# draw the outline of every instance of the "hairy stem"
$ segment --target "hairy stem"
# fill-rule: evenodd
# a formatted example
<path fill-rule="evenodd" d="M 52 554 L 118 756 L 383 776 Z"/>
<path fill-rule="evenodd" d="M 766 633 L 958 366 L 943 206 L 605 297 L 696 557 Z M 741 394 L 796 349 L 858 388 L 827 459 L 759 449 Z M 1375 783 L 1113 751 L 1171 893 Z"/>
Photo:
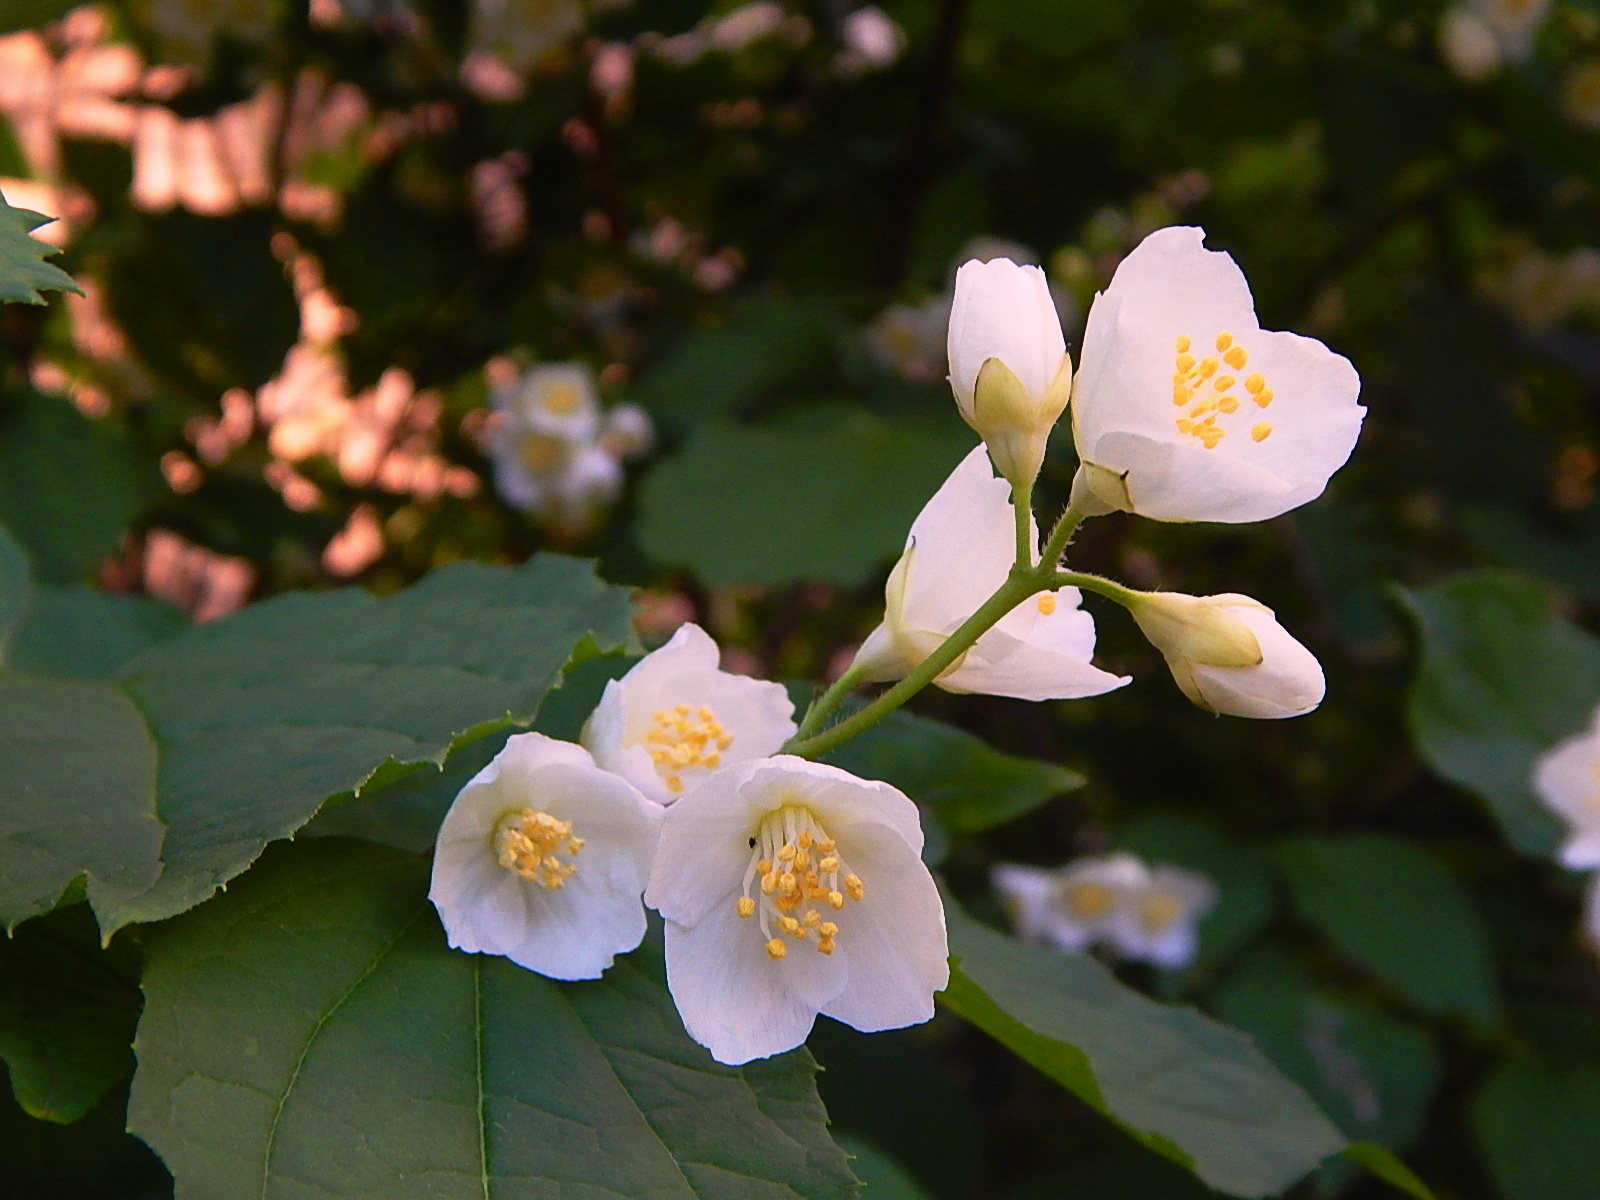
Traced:
<path fill-rule="evenodd" d="M 862 680 L 863 668 L 853 663 L 824 693 L 812 702 L 791 741 L 797 743 L 804 741 L 816 733 L 824 721 Z"/>

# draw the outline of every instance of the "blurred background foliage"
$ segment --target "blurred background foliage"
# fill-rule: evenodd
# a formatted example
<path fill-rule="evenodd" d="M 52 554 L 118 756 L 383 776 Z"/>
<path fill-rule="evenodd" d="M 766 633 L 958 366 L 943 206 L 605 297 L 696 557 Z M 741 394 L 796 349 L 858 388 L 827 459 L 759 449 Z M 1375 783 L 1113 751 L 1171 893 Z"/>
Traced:
<path fill-rule="evenodd" d="M 971 443 L 942 380 L 946 288 L 960 257 L 1004 253 L 1046 266 L 1074 350 L 1091 297 L 1145 232 L 1198 223 L 1245 268 L 1264 326 L 1314 334 L 1356 362 L 1370 413 L 1354 459 L 1317 503 L 1260 527 L 1168 526 L 1114 515 L 1084 528 L 1071 563 L 1146 587 L 1252 594 L 1271 606 L 1326 664 L 1329 700 L 1312 716 L 1279 724 L 1213 718 L 1190 707 L 1119 612 L 1099 609 L 1102 665 L 1139 678 L 1125 691 L 1053 707 L 931 694 L 918 708 L 1053 769 L 1009 780 L 1002 826 L 938 809 L 944 870 L 970 911 L 1003 924 L 986 875 L 997 860 L 1049 864 L 1115 847 L 1208 872 L 1221 891 L 1194 966 L 1176 973 L 1124 965 L 1125 980 L 1242 1028 L 1351 1135 L 1397 1149 L 1443 1197 L 1588 1200 L 1600 1194 L 1600 971 L 1580 932 L 1580 881 L 1548 861 L 1560 830 L 1527 789 L 1532 756 L 1581 728 L 1599 695 L 1600 508 L 1600 5 L 1591 0 L 1123 0 L 755 0 L 741 5 L 684 0 L 5 0 L 0 18 L 0 193 L 59 220 L 40 228 L 84 293 L 0 310 L 0 513 L 51 601 L 29 619 L 93 611 L 97 591 L 148 595 L 138 634 L 150 640 L 282 590 L 355 582 L 386 593 L 456 559 L 515 562 L 544 547 L 599 557 L 607 577 L 641 587 L 638 627 L 648 643 L 695 618 L 727 645 L 730 667 L 783 678 L 827 679 L 879 617 L 883 577 L 916 510 Z M 1022 1200 L 1208 1194 L 982 1035 L 945 1015 L 928 1027 L 869 1038 L 826 1023 L 813 1042 L 831 1115 L 875 1196 Z M 586 363 L 608 403 L 641 406 L 655 435 L 630 444 L 625 488 L 602 487 L 559 512 L 497 494 L 495 404 L 532 363 Z M 0 1092 L 0 1191 L 21 1197 L 163 1196 L 165 1172 L 122 1128 L 119 1090 L 75 1125 L 50 1124 L 45 1102 Z M 83 934 L 62 917 L 8 946 L 0 1007 L 21 1005 L 27 954 L 61 953 Z M 1385 1186 L 1342 1163 L 1299 1186 L 1295 1196 L 1379 1196 Z M 1073 465 L 1065 436 L 1040 486 L 1041 512 L 1061 505 Z"/>

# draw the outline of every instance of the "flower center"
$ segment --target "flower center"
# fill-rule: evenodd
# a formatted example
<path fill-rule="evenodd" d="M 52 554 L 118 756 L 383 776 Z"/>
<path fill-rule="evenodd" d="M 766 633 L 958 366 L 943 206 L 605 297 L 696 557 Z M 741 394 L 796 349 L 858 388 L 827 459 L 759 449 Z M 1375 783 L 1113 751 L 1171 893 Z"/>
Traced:
<path fill-rule="evenodd" d="M 541 398 L 543 406 L 549 413 L 560 416 L 568 415 L 578 410 L 583 399 L 581 389 L 574 384 L 562 382 L 547 385 Z"/>
<path fill-rule="evenodd" d="M 864 898 L 864 884 L 841 858 L 836 844 L 806 806 L 786 805 L 767 814 L 751 841 L 751 858 L 735 908 L 741 918 L 757 917 L 769 957 L 774 961 L 786 957 L 787 945 L 773 930 L 801 943 L 816 935 L 816 950 L 825 955 L 834 953 L 839 925 L 825 918 L 819 905 L 835 911 L 843 909 L 847 899 L 858 902 Z"/>
<path fill-rule="evenodd" d="M 721 765 L 722 755 L 734 743 L 734 736 L 725 729 L 708 706 L 679 705 L 653 714 L 651 727 L 643 739 L 652 760 L 670 792 L 680 795 L 685 787 L 681 772 L 696 768 L 710 770 Z"/>
<path fill-rule="evenodd" d="M 1064 888 L 1061 899 L 1063 906 L 1069 914 L 1080 919 L 1094 919 L 1103 916 L 1112 908 L 1116 897 L 1112 889 L 1104 884 L 1093 882 L 1081 882 Z"/>
<path fill-rule="evenodd" d="M 1183 912 L 1183 905 L 1176 897 L 1161 893 L 1155 893 L 1142 899 L 1139 906 L 1140 921 L 1148 932 L 1158 935 L 1179 919 Z"/>
<path fill-rule="evenodd" d="M 518 456 L 526 469 L 535 475 L 546 475 L 558 468 L 566 458 L 569 447 L 565 440 L 545 434 L 528 433 L 519 438 L 517 445 Z"/>
<path fill-rule="evenodd" d="M 1177 336 L 1173 380 L 1173 404 L 1186 411 L 1174 420 L 1179 434 L 1213 450 L 1228 433 L 1222 422 L 1242 409 L 1241 395 L 1235 389 L 1239 381 L 1232 371 L 1242 371 L 1248 363 L 1249 354 L 1230 332 L 1217 333 L 1214 344 L 1217 354 L 1198 357 L 1192 352 L 1192 338 L 1187 334 Z M 1244 377 L 1242 389 L 1248 401 L 1264 410 L 1273 402 L 1274 394 L 1259 371 Z M 1250 424 L 1248 434 L 1253 442 L 1263 442 L 1272 432 L 1272 424 L 1263 420 Z"/>
<path fill-rule="evenodd" d="M 559 889 L 578 867 L 573 860 L 586 843 L 584 839 L 574 836 L 572 823 L 530 807 L 506 812 L 497 823 L 492 834 L 492 845 L 498 864 L 523 878 L 537 883 L 548 890 Z"/>

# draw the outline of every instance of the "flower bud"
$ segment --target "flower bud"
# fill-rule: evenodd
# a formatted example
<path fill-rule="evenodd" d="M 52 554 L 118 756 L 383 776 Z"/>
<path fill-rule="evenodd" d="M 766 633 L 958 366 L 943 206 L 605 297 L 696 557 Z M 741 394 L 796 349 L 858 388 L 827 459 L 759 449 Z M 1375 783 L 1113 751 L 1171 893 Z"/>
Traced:
<path fill-rule="evenodd" d="M 1040 468 L 1050 431 L 1066 407 L 1071 388 L 1072 372 L 1054 303 L 1043 272 L 1035 266 L 1020 266 L 1004 258 L 985 262 L 969 261 L 957 273 L 948 337 L 950 379 L 962 417 L 982 436 L 997 470 L 1017 489 L 1029 489 Z"/>
<path fill-rule="evenodd" d="M 1251 598 L 1236 594 L 1196 597 L 1175 593 L 1141 593 L 1128 605 L 1141 630 L 1163 654 L 1181 691 L 1199 707 L 1222 714 L 1265 719 L 1298 716 L 1318 706 L 1325 692 L 1325 680 L 1318 660 L 1275 621 L 1272 611 Z"/>

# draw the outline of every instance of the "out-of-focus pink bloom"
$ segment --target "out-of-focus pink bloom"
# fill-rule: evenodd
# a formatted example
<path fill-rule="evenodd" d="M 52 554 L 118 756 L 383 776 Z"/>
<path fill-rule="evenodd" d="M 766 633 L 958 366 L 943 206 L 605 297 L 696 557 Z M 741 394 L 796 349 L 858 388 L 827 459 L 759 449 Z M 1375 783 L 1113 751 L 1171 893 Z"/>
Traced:
<path fill-rule="evenodd" d="M 205 622 L 228 614 L 245 604 L 256 577 L 255 568 L 247 560 L 221 555 L 194 544 L 169 530 L 153 529 L 146 535 L 142 564 L 143 583 L 147 592 L 191 613 L 197 622 Z"/>
<path fill-rule="evenodd" d="M 382 528 L 376 511 L 371 505 L 361 504 L 352 511 L 346 524 L 325 547 L 322 557 L 323 567 L 335 576 L 348 577 L 358 574 L 376 562 L 382 555 L 385 543 Z"/>

